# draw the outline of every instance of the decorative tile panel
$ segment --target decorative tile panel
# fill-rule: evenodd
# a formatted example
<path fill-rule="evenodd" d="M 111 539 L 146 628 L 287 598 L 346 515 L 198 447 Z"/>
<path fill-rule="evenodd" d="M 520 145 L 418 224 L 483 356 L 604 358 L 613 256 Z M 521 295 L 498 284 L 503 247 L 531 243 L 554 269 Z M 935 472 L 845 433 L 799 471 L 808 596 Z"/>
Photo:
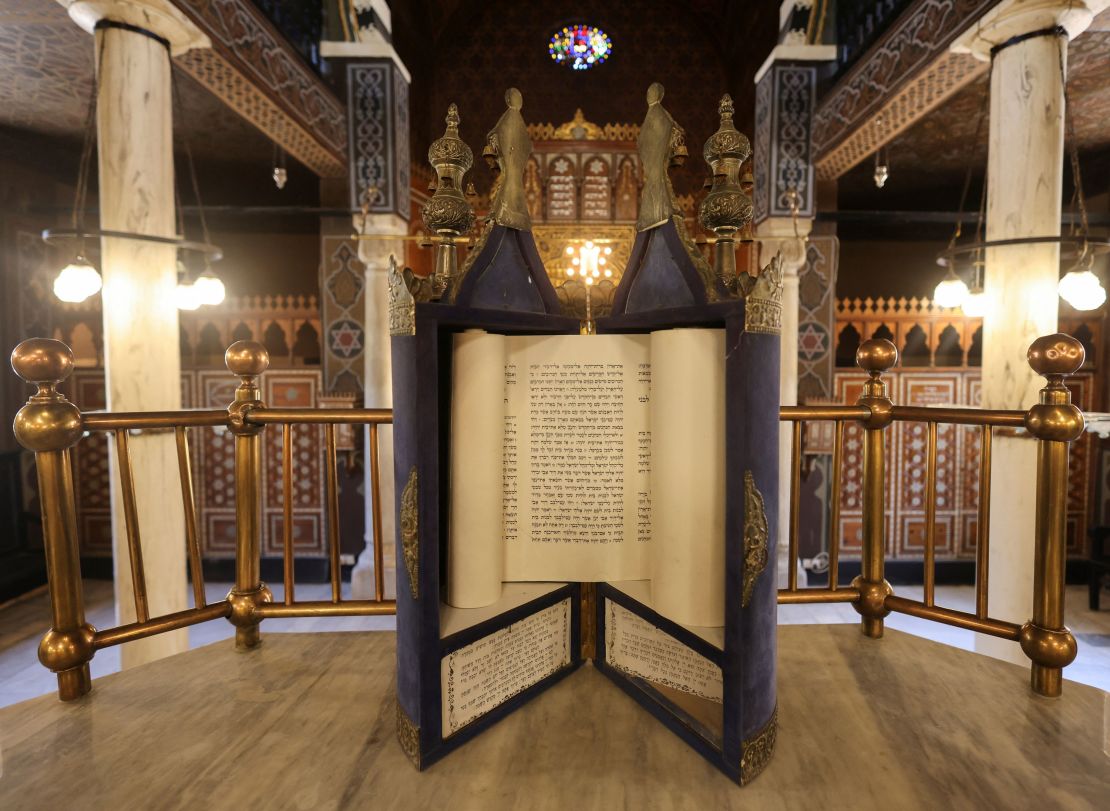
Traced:
<path fill-rule="evenodd" d="M 346 393 L 362 398 L 365 367 L 365 267 L 358 257 L 356 242 L 347 236 L 324 234 L 321 238 L 321 283 L 322 297 L 321 318 L 323 326 L 323 390 L 328 393 Z"/>
<path fill-rule="evenodd" d="M 812 66 L 775 63 L 761 78 L 756 90 L 756 126 L 753 165 L 755 184 L 753 195 L 754 223 L 759 223 L 770 217 L 788 217 L 792 215 L 791 191 L 797 194 L 798 217 L 812 217 L 814 213 L 813 167 L 811 149 L 811 131 L 816 89 L 816 68 Z"/>
<path fill-rule="evenodd" d="M 323 425 L 294 425 L 292 429 L 294 533 L 296 551 L 320 556 L 326 552 L 323 533 L 325 465 Z M 282 470 L 282 427 L 275 425 L 263 431 L 263 505 L 264 525 L 263 554 L 281 556 L 283 548 L 282 531 L 284 505 Z M 263 402 L 274 408 L 316 408 L 320 374 L 315 370 L 271 372 L 263 377 Z"/>
<path fill-rule="evenodd" d="M 407 221 L 410 215 L 410 178 L 408 86 L 392 60 L 385 59 L 347 64 L 347 104 L 349 121 L 348 154 L 351 209 L 358 210 L 367 202 L 370 213 L 395 213 Z"/>
<path fill-rule="evenodd" d="M 234 436 L 224 428 L 190 428 L 188 432 L 202 553 L 207 558 L 234 558 L 236 549 Z M 73 452 L 80 548 L 83 557 L 111 557 L 112 549 L 108 436 L 94 433 L 80 441 Z M 308 558 L 325 556 L 324 523 L 324 447 L 322 426 L 294 426 L 294 537 L 296 551 Z M 283 490 L 281 476 L 281 427 L 272 425 L 263 432 L 263 526 L 262 554 L 280 557 L 282 550 Z M 276 407 L 317 407 L 321 376 L 317 369 L 271 371 L 262 376 L 263 402 Z M 182 408 L 225 408 L 233 399 L 237 381 L 225 371 L 206 370 L 182 372 Z M 77 369 L 67 382 L 64 394 L 86 411 L 105 408 L 103 369 Z M 143 488 L 141 470 L 136 470 L 136 487 Z M 174 492 L 176 510 L 178 490 Z"/>
<path fill-rule="evenodd" d="M 937 448 L 936 559 L 975 559 L 979 501 L 980 428 L 939 424 Z M 923 422 L 895 423 L 885 430 L 886 447 L 886 555 L 889 560 L 923 558 L 927 506 L 924 501 L 928 429 Z M 896 370 L 883 375 L 895 404 L 920 406 L 939 405 L 980 406 L 981 394 L 980 369 L 974 368 L 939 370 Z M 846 423 L 840 517 L 841 552 L 847 557 L 859 556 L 862 543 L 862 515 L 863 429 L 855 422 Z M 1092 437 L 1087 435 L 1071 445 L 1067 517 L 1067 554 L 1080 555 L 1085 551 L 1090 495 L 1090 460 Z M 834 402 L 851 405 L 858 399 L 866 375 L 847 371 L 835 373 Z M 1093 376 L 1083 372 L 1067 381 L 1075 404 L 1082 410 L 1090 410 L 1093 403 Z M 1027 475 L 1036 476 L 1032 468 Z"/>
<path fill-rule="evenodd" d="M 839 242 L 835 236 L 809 236 L 806 247 L 806 262 L 799 271 L 798 402 L 803 403 L 811 399 L 826 399 L 831 396 L 835 356 L 834 351 L 836 316 L 835 284 L 838 266 Z"/>

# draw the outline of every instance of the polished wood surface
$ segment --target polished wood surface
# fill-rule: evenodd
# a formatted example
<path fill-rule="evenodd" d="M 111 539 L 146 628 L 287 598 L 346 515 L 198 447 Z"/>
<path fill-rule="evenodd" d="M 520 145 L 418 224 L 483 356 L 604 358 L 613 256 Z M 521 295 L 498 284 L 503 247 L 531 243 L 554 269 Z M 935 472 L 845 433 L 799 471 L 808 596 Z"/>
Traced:
<path fill-rule="evenodd" d="M 415 772 L 394 740 L 394 635 L 390 633 L 266 634 L 259 649 L 238 653 L 229 640 L 95 681 L 91 695 L 65 705 L 50 695 L 0 710 L 3 776 L 0 780 L 0 808 L 290 808 L 612 809 L 745 808 L 772 809 L 1105 808 L 1110 771 L 1107 743 L 1110 693 L 1070 682 L 1061 700 L 1032 695 L 1026 669 L 888 629 L 882 640 L 865 639 L 853 625 L 779 627 L 779 747 L 768 769 L 747 788 L 735 786 L 588 665 L 423 774 Z"/>

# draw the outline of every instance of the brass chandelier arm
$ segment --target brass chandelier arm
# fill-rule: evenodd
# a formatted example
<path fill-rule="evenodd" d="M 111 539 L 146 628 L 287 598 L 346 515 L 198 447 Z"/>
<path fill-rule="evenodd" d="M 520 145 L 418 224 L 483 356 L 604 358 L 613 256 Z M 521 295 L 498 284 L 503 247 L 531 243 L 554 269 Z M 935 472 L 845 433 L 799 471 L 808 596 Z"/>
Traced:
<path fill-rule="evenodd" d="M 1078 245 L 1081 249 L 1076 254 L 1081 253 L 1083 248 L 1092 253 L 1103 253 L 1110 252 L 1110 238 L 1070 235 L 1052 235 L 1046 236 L 1019 237 L 997 240 L 978 241 L 952 247 L 938 254 L 937 265 L 946 266 L 956 257 L 992 248 L 1020 245 L 1043 244 Z"/>
<path fill-rule="evenodd" d="M 48 244 L 56 244 L 63 241 L 72 240 L 83 241 L 90 238 L 113 238 L 143 241 L 175 246 L 178 250 L 188 250 L 204 254 L 211 261 L 219 261 L 223 256 L 222 249 L 211 243 L 187 240 L 180 236 L 168 237 L 131 232 L 100 229 L 43 229 L 42 240 Z"/>

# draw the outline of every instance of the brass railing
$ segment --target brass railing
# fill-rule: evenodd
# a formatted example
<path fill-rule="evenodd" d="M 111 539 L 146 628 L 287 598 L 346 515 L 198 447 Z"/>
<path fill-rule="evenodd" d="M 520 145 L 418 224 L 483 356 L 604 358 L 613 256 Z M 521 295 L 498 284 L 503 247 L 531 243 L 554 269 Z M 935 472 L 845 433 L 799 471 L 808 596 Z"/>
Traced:
<path fill-rule="evenodd" d="M 792 423 L 790 514 L 788 540 L 790 569 L 787 588 L 779 591 L 778 603 L 851 602 L 861 616 L 862 632 L 872 638 L 882 637 L 884 618 L 894 611 L 1018 642 L 1032 663 L 1031 684 L 1034 691 L 1045 696 L 1061 695 L 1062 669 L 1076 658 L 1076 641 L 1064 624 L 1064 605 L 1068 447 L 1084 430 L 1084 416 L 1073 403 L 1063 380 L 1082 366 L 1085 352 L 1079 341 L 1069 335 L 1057 334 L 1036 339 L 1027 353 L 1032 369 L 1047 380 L 1038 403 L 1026 411 L 944 407 L 909 407 L 892 404 L 882 374 L 896 364 L 899 351 L 885 339 L 869 339 L 857 352 L 857 365 L 870 374 L 856 405 L 782 407 L 780 420 Z M 1033 600 L 1033 617 L 1022 625 L 990 617 L 988 603 L 992 439 L 995 429 L 1026 432 L 1038 445 Z M 937 425 L 943 423 L 978 427 L 980 435 L 979 496 L 975 568 L 975 613 L 935 605 L 935 571 L 937 460 Z M 892 422 L 919 422 L 927 425 L 925 550 L 922 601 L 897 596 L 884 576 L 884 431 Z M 830 500 L 829 579 L 827 587 L 799 589 L 797 581 L 799 503 L 802 423 L 821 420 L 835 422 Z M 861 572 L 846 588 L 838 582 L 839 517 L 845 426 L 850 421 L 863 427 L 862 520 Z"/>
<path fill-rule="evenodd" d="M 229 409 L 136 413 L 83 413 L 57 390 L 73 369 L 73 355 L 63 342 L 34 338 L 20 344 L 12 354 L 12 366 L 18 375 L 38 388 L 17 415 L 13 426 L 17 440 L 26 448 L 35 452 L 53 623 L 39 645 L 39 661 L 57 675 L 60 699 L 71 701 L 91 689 L 89 663 L 99 649 L 224 617 L 236 627 L 236 647 L 250 648 L 259 644 L 261 620 L 271 617 L 374 615 L 395 613 L 395 601 L 385 600 L 379 464 L 379 426 L 392 423 L 391 409 L 349 409 L 267 408 L 261 399 L 258 379 L 270 363 L 266 349 L 256 342 L 240 341 L 226 350 L 225 365 L 241 380 Z M 137 621 L 105 630 L 94 629 L 85 619 L 70 450 L 88 433 L 104 432 L 114 436 L 128 559 Z M 173 431 L 175 435 L 185 529 L 186 550 L 194 597 L 193 608 L 154 617 L 150 616 L 130 446 L 132 432 Z M 187 433 L 189 429 L 225 427 L 234 437 L 236 528 L 235 584 L 225 599 L 209 604 L 206 599 Z M 295 601 L 293 530 L 293 426 L 323 424 L 326 450 L 327 545 L 331 588 L 331 601 Z M 376 579 L 374 600 L 342 599 L 335 425 L 364 424 L 369 426 L 369 461 L 373 494 L 372 535 Z M 283 504 L 283 601 L 275 604 L 270 589 L 261 581 L 262 432 L 267 425 L 281 425 Z"/>
<path fill-rule="evenodd" d="M 56 390 L 74 366 L 71 351 L 58 340 L 33 339 L 18 345 L 11 358 L 15 372 L 38 388 L 15 419 L 15 437 L 36 456 L 53 623 L 39 646 L 39 660 L 57 675 L 61 699 L 75 699 L 90 690 L 89 662 L 98 649 L 223 617 L 236 626 L 236 646 L 247 649 L 258 645 L 260 621 L 269 617 L 395 614 L 395 603 L 384 598 L 378 435 L 380 425 L 393 423 L 390 409 L 268 409 L 261 400 L 258 379 L 268 366 L 267 350 L 255 342 L 237 342 L 228 349 L 224 361 L 241 382 L 228 409 L 141 413 L 83 413 Z M 898 612 L 1016 641 L 1032 662 L 1032 688 L 1042 696 L 1060 695 L 1063 668 L 1076 658 L 1076 640 L 1064 625 L 1065 518 L 1069 443 L 1081 435 L 1085 421 L 1062 381 L 1083 364 L 1083 345 L 1068 335 L 1040 337 L 1028 350 L 1031 367 L 1048 380 L 1039 402 L 1028 411 L 903 407 L 892 404 L 882 374 L 897 363 L 897 347 L 885 340 L 866 341 L 857 354 L 857 363 L 871 375 L 856 406 L 782 407 L 780 419 L 792 424 L 789 560 L 798 561 L 802 427 L 805 421 L 835 421 L 828 587 L 799 589 L 795 565 L 777 599 L 781 603 L 851 602 L 861 616 L 864 635 L 881 638 L 885 616 Z M 82 591 L 70 449 L 90 431 L 114 434 L 137 622 L 97 631 L 85 621 Z M 995 428 L 1026 431 L 1039 443 L 1033 617 L 1022 625 L 989 617 L 987 598 L 989 543 L 991 444 Z M 174 430 L 176 439 L 189 566 L 194 592 L 194 608 L 150 618 L 129 448 L 130 431 Z M 935 605 L 937 424 L 978 425 L 981 437 L 980 492 L 974 614 Z M 901 420 L 928 424 L 926 524 L 923 600 L 897 597 L 884 575 L 884 429 Z M 189 428 L 224 427 L 235 437 L 236 583 L 224 600 L 206 603 L 188 447 Z M 326 453 L 327 537 L 332 600 L 296 602 L 293 572 L 293 427 L 324 424 Z M 368 424 L 375 582 L 374 600 L 344 600 L 341 595 L 335 425 Z M 261 435 L 266 425 L 281 425 L 282 445 L 284 596 L 279 605 L 261 579 Z M 861 573 L 846 587 L 838 583 L 839 519 L 845 427 L 851 421 L 864 428 Z"/>

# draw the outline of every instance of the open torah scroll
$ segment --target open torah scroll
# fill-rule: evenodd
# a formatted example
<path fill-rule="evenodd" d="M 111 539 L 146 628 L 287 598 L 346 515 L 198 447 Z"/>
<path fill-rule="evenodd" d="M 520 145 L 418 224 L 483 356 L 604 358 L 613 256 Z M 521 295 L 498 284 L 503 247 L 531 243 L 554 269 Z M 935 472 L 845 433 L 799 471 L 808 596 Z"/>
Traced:
<path fill-rule="evenodd" d="M 709 329 L 673 329 L 640 335 L 550 336 L 505 336 L 473 331 L 455 335 L 451 411 L 451 465 L 448 603 L 465 608 L 487 605 L 499 599 L 502 581 L 589 581 L 650 580 L 653 608 L 676 622 L 715 627 L 724 623 L 724 331 Z"/>

